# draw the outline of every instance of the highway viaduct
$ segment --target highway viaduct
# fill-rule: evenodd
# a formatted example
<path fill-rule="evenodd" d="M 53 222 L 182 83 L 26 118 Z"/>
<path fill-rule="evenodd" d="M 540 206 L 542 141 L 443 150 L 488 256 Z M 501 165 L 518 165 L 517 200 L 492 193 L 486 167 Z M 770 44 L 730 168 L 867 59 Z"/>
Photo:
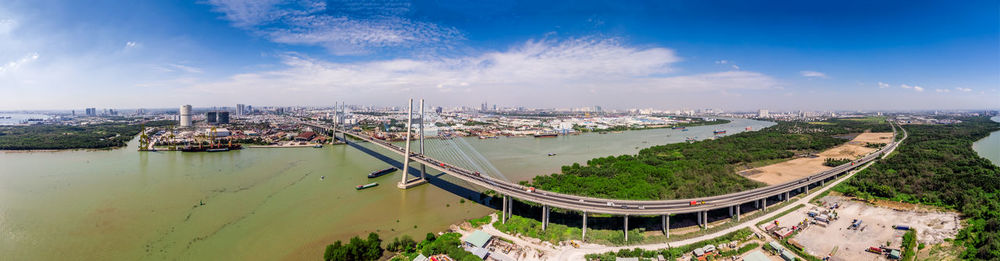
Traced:
<path fill-rule="evenodd" d="M 505 222 L 510 218 L 514 198 L 542 205 L 542 230 L 548 228 L 551 207 L 581 212 L 583 220 L 582 238 L 586 239 L 587 223 L 587 215 L 592 213 L 618 215 L 623 216 L 625 240 L 628 241 L 628 216 L 661 216 L 663 231 L 669 239 L 670 215 L 678 214 L 697 213 L 698 225 L 703 229 L 707 228 L 709 210 L 728 208 L 730 215 L 738 221 L 741 213 L 740 205 L 752 203 L 765 212 L 769 203 L 768 199 L 776 197 L 780 200 L 788 200 L 791 192 L 801 191 L 808 194 L 809 187 L 815 185 L 823 186 L 826 181 L 848 173 L 865 164 L 891 153 L 906 136 L 906 131 L 899 127 L 904 134 L 904 138 L 889 143 L 880 149 L 855 160 L 803 178 L 780 184 L 744 191 L 721 195 L 687 199 L 665 200 L 626 200 L 598 198 L 565 194 L 527 187 L 514 183 L 504 181 L 446 163 L 427 156 L 422 153 L 422 134 L 420 153 L 409 151 L 409 134 L 404 148 L 343 127 L 326 127 L 318 123 L 303 122 L 307 125 L 332 131 L 336 140 L 338 132 L 342 134 L 341 140 L 348 142 L 347 136 L 371 143 L 401 155 L 410 155 L 404 158 L 404 168 L 402 180 L 397 186 L 404 189 L 425 182 L 424 176 L 408 181 L 408 166 L 411 161 L 427 166 L 480 187 L 495 191 L 502 196 L 502 209 L 501 221 Z M 898 126 L 892 125 L 894 139 Z M 410 112 L 412 120 L 412 99 Z"/>

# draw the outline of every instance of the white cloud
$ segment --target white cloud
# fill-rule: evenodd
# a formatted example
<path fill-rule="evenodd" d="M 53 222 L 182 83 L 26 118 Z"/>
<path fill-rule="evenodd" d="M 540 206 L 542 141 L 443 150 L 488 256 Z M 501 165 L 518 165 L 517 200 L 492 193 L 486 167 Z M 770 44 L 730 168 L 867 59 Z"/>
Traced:
<path fill-rule="evenodd" d="M 912 86 L 905 84 L 901 84 L 900 87 L 904 89 L 909 89 L 913 88 Z"/>
<path fill-rule="evenodd" d="M 719 60 L 714 62 L 717 64 L 727 64 L 730 62 L 727 60 Z"/>
<path fill-rule="evenodd" d="M 575 39 L 560 41 L 547 40 L 526 42 L 507 50 L 457 58 L 404 59 L 343 63 L 322 61 L 292 53 L 282 56 L 287 69 L 235 75 L 223 81 L 195 84 L 188 89 L 196 95 L 212 94 L 227 95 L 262 92 L 278 92 L 294 96 L 323 97 L 338 94 L 349 93 L 357 99 L 369 101 L 393 101 L 398 98 L 426 95 L 456 103 L 488 97 L 490 101 L 528 105 L 552 106 L 556 103 L 576 104 L 580 102 L 605 103 L 614 98 L 651 104 L 662 102 L 664 97 L 691 92 L 727 92 L 738 95 L 735 91 L 772 89 L 779 84 L 777 80 L 757 72 L 737 71 L 667 76 L 675 70 L 670 66 L 680 60 L 672 50 L 664 48 L 636 48 L 624 46 L 619 40 Z M 586 95 L 578 95 L 583 92 L 593 93 Z M 556 97 L 572 97 L 563 100 Z"/>
<path fill-rule="evenodd" d="M 166 65 L 188 73 L 203 73 L 202 69 L 195 67 L 184 65 L 172 63 Z"/>
<path fill-rule="evenodd" d="M 966 88 L 956 87 L 955 90 L 963 92 L 969 92 L 973 90 L 970 88 Z"/>
<path fill-rule="evenodd" d="M 888 83 L 878 82 L 878 87 L 881 88 L 888 88 L 891 86 Z"/>
<path fill-rule="evenodd" d="M 913 89 L 918 92 L 923 92 L 924 90 L 925 89 L 919 86 L 914 86 Z"/>
<path fill-rule="evenodd" d="M 811 78 L 827 78 L 829 77 L 825 74 L 821 72 L 815 71 L 800 71 L 800 75 L 804 77 Z"/>
<path fill-rule="evenodd" d="M 40 56 L 36 53 L 32 53 L 25 56 L 17 60 L 11 61 L 5 64 L 0 65 L 0 74 L 10 71 L 15 70 L 27 63 L 37 60 Z"/>
<path fill-rule="evenodd" d="M 132 41 L 128 41 L 127 43 L 126 41 L 125 47 L 127 48 L 131 48 L 136 46 L 137 44 L 136 42 Z"/>
<path fill-rule="evenodd" d="M 209 0 L 211 5 L 236 27 L 248 30 L 279 43 L 325 46 L 330 52 L 340 55 L 364 54 L 381 47 L 410 47 L 443 43 L 463 37 L 456 28 L 415 20 L 403 16 L 410 11 L 410 4 L 405 2 L 338 2 L 336 8 L 328 8 L 326 3 L 315 1 L 300 1 L 293 4 L 281 3 L 275 0 L 258 1 L 250 0 Z"/>
<path fill-rule="evenodd" d="M 947 93 L 951 91 L 947 89 L 946 89 L 935 89 L 935 92 L 940 93 Z"/>
<path fill-rule="evenodd" d="M 17 27 L 17 23 L 15 20 L 11 19 L 0 19 L 0 35 L 4 35 L 7 34 L 12 31 Z"/>

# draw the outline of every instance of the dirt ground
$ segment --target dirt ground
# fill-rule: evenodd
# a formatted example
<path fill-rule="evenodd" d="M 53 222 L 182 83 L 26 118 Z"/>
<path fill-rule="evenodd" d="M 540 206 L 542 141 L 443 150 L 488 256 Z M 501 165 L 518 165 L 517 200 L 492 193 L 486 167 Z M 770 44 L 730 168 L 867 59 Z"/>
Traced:
<path fill-rule="evenodd" d="M 743 172 L 747 178 L 765 183 L 771 185 L 780 184 L 808 176 L 821 171 L 832 168 L 823 165 L 824 161 L 829 158 L 846 158 L 853 159 L 859 157 L 876 150 L 863 146 L 869 143 L 887 143 L 892 138 L 892 133 L 872 133 L 871 132 L 858 134 L 854 139 L 846 143 L 819 153 L 817 158 L 800 158 L 749 170 Z"/>
<path fill-rule="evenodd" d="M 864 251 L 869 247 L 876 247 L 883 246 L 888 242 L 890 248 L 900 249 L 903 235 L 905 231 L 893 229 L 893 225 L 908 225 L 918 231 L 917 238 L 919 243 L 925 243 L 929 245 L 941 242 L 946 238 L 953 238 L 957 233 L 960 227 L 957 213 L 941 212 L 903 211 L 871 206 L 865 203 L 851 200 L 847 198 L 834 196 L 827 196 L 822 200 L 830 204 L 839 203 L 840 207 L 836 211 L 841 218 L 830 223 L 827 227 L 811 226 L 797 235 L 793 238 L 805 247 L 807 252 L 818 257 L 823 257 L 837 247 L 835 258 L 841 260 L 884 260 L 881 256 Z M 855 218 L 862 220 L 862 228 L 857 230 L 847 229 Z M 801 219 L 813 207 L 806 207 L 796 211 L 797 217 Z"/>

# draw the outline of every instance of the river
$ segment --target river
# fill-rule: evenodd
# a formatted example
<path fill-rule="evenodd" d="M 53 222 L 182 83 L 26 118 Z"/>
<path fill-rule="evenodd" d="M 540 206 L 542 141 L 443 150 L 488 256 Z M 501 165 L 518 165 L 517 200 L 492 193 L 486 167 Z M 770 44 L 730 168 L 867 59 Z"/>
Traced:
<path fill-rule="evenodd" d="M 978 141 L 973 144 L 973 148 L 980 156 L 989 160 L 995 165 L 1000 165 L 1000 131 L 995 131 L 988 136 Z M 990 119 L 996 122 L 1000 122 L 1000 116 L 995 116 Z"/>
<path fill-rule="evenodd" d="M 465 219 L 480 217 L 494 211 L 482 204 L 462 200 L 461 195 L 475 199 L 475 188 L 454 178 L 434 172 L 428 173 L 438 178 L 430 184 L 403 191 L 395 187 L 400 172 L 373 179 L 381 186 L 359 191 L 353 186 L 372 182 L 364 176 L 372 170 L 384 168 L 391 164 L 369 154 L 373 152 L 387 153 L 373 144 L 357 143 L 359 147 L 339 145 L 316 148 L 249 149 L 218 153 L 136 152 L 137 141 L 133 140 L 126 149 L 88 151 L 82 150 L 51 152 L 0 152 L 0 252 L 4 259 L 23 260 L 77 259 L 82 260 L 309 260 L 320 259 L 326 244 L 377 231 L 385 241 L 405 233 L 421 239 L 425 233 L 446 230 L 447 226 Z M 609 155 L 634 154 L 640 149 L 657 144 L 683 142 L 686 137 L 711 138 L 713 129 L 725 129 L 730 134 L 742 132 L 746 126 L 757 130 L 775 123 L 740 119 L 724 125 L 689 127 L 689 131 L 658 129 L 602 134 L 593 133 L 546 138 L 519 137 L 481 140 L 476 138 L 427 141 L 426 155 L 512 181 L 527 180 L 534 176 L 557 172 L 561 166 Z M 397 163 L 401 157 L 390 153 L 388 162 Z"/>

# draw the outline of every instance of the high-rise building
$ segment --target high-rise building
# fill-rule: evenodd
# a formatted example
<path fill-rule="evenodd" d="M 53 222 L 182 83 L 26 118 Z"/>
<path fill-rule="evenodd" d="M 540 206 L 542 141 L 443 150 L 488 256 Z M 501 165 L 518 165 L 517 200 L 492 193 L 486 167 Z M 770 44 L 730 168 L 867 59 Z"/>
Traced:
<path fill-rule="evenodd" d="M 95 116 L 97 115 L 96 110 L 95 108 L 86 108 L 85 111 L 85 115 L 88 116 Z"/>
<path fill-rule="evenodd" d="M 211 111 L 206 113 L 206 121 L 210 124 L 218 123 L 217 122 L 217 116 L 218 112 L 214 111 Z"/>
<path fill-rule="evenodd" d="M 246 105 L 242 104 L 237 104 L 237 108 L 236 115 L 245 115 L 246 111 Z"/>
<path fill-rule="evenodd" d="M 190 105 L 184 105 L 180 107 L 179 115 L 180 113 L 180 127 L 191 127 L 192 125 L 192 106 Z"/>
<path fill-rule="evenodd" d="M 438 113 L 439 114 L 443 112 L 443 108 L 440 106 L 439 106 L 435 108 L 435 113 Z"/>
<path fill-rule="evenodd" d="M 769 117 L 769 113 L 768 110 L 764 109 L 760 109 L 758 112 L 758 117 L 762 118 L 766 118 Z"/>
<path fill-rule="evenodd" d="M 229 124 L 230 122 L 229 112 L 227 111 L 220 111 L 218 112 L 217 113 L 217 117 L 216 122 L 219 124 Z"/>

